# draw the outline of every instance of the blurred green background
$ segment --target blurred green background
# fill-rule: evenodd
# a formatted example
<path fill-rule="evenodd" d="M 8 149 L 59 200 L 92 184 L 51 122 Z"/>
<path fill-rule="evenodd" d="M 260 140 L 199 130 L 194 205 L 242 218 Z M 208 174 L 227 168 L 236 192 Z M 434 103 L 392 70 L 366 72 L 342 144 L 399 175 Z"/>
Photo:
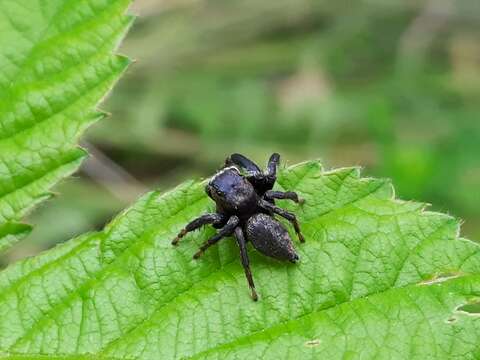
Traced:
<path fill-rule="evenodd" d="M 364 166 L 364 175 L 392 178 L 399 197 L 433 203 L 432 209 L 452 214 L 464 220 L 463 234 L 471 239 L 480 239 L 480 0 L 436 0 L 424 1 L 392 0 L 349 1 L 265 0 L 136 0 L 132 9 L 139 17 L 120 50 L 136 60 L 103 106 L 113 115 L 90 129 L 84 144 L 94 154 L 77 175 L 65 181 L 54 190 L 61 195 L 37 208 L 27 220 L 36 226 L 31 236 L 10 252 L 4 262 L 35 253 L 83 232 L 98 229 L 145 191 L 156 188 L 168 189 L 186 179 L 210 176 L 221 164 L 229 153 L 242 152 L 263 164 L 273 151 L 280 152 L 284 161 L 290 164 L 319 157 L 327 168 L 356 165 Z"/>

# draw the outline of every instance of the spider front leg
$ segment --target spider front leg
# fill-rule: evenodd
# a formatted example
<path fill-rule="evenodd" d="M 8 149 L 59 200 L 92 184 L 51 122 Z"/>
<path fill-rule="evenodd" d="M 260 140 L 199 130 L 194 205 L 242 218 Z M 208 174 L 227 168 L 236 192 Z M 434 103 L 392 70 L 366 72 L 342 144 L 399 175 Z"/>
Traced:
<path fill-rule="evenodd" d="M 258 296 L 256 292 L 251 270 L 249 265 L 249 261 L 246 244 L 246 241 L 241 227 L 235 227 L 235 235 L 240 252 L 241 261 L 243 266 L 250 290 L 251 290 L 251 296 L 254 301 L 258 301 Z"/>
<path fill-rule="evenodd" d="M 185 236 L 189 232 L 193 231 L 203 226 L 208 224 L 212 224 L 217 226 L 221 226 L 227 220 L 226 216 L 221 214 L 215 213 L 208 213 L 210 214 L 205 214 L 195 219 L 188 223 L 184 229 L 182 229 L 175 239 L 172 241 L 172 245 L 177 245 L 181 238 Z"/>
<path fill-rule="evenodd" d="M 239 223 L 239 219 L 236 215 L 229 218 L 227 224 L 223 228 L 219 230 L 217 234 L 216 234 L 205 242 L 193 256 L 194 259 L 198 259 L 204 252 L 208 248 L 216 243 L 223 238 L 232 234 Z"/>
<path fill-rule="evenodd" d="M 270 157 L 270 158 L 267 165 L 267 170 L 265 174 L 265 175 L 273 177 L 276 177 L 276 172 L 280 162 L 280 155 L 277 153 L 273 153 Z"/>
<path fill-rule="evenodd" d="M 288 199 L 300 204 L 302 204 L 306 201 L 302 198 L 300 198 L 296 192 L 289 191 L 285 192 L 269 190 L 265 194 L 265 198 L 270 200 L 279 199 Z"/>
<path fill-rule="evenodd" d="M 296 233 L 301 243 L 305 242 L 304 236 L 301 232 L 300 227 L 295 214 L 286 210 L 283 209 L 273 204 L 272 204 L 265 200 L 261 200 L 259 205 L 264 209 L 272 212 L 284 218 L 290 222 L 293 226 Z"/>
<path fill-rule="evenodd" d="M 235 165 L 241 168 L 246 170 L 250 176 L 258 177 L 259 176 L 263 175 L 261 170 L 260 169 L 254 162 L 242 155 L 237 153 L 234 153 L 227 158 L 225 162 L 225 166 L 228 166 Z"/>

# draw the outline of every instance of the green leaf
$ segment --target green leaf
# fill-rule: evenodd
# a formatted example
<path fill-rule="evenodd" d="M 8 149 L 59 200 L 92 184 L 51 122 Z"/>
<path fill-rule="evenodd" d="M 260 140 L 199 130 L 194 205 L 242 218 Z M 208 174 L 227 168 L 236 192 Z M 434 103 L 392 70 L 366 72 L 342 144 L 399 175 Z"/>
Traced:
<path fill-rule="evenodd" d="M 31 227 L 26 224 L 7 222 L 0 225 L 0 253 L 11 247 L 12 245 L 31 232 Z"/>
<path fill-rule="evenodd" d="M 133 18 L 124 14 L 131 0 L 85 0 L 79 1 L 57 0 L 0 0 L 0 252 L 9 247 L 26 232 L 26 226 L 17 224 L 32 207 L 51 196 L 49 189 L 60 180 L 76 170 L 85 156 L 85 152 L 77 146 L 78 139 L 87 127 L 105 115 L 96 110 L 96 106 L 110 89 L 129 63 L 127 58 L 112 54 Z"/>
<path fill-rule="evenodd" d="M 316 161 L 281 170 L 277 188 L 298 191 L 307 202 L 299 207 L 280 200 L 279 205 L 297 212 L 307 240 L 305 244 L 295 244 L 302 260 L 296 264 L 276 262 L 249 249 L 252 270 L 260 297 L 258 303 L 251 300 L 235 243 L 230 237 L 207 251 L 201 259 L 193 261 L 192 256 L 200 244 L 213 234 L 213 229 L 207 228 L 186 236 L 177 248 L 169 243 L 187 221 L 215 207 L 203 191 L 204 182 L 188 182 L 165 194 L 154 192 L 146 194 L 132 207 L 121 214 L 101 232 L 86 234 L 33 258 L 12 265 L 0 274 L 0 350 L 6 357 L 23 356 L 33 358 L 43 355 L 62 358 L 167 359 L 193 358 L 198 359 L 276 359 L 280 358 L 373 359 L 454 359 L 477 358 L 480 354 L 480 325 L 476 303 L 480 300 L 480 250 L 476 243 L 459 237 L 459 221 L 446 215 L 425 211 L 423 204 L 395 200 L 389 181 L 360 178 L 358 169 L 351 168 L 325 172 Z"/>

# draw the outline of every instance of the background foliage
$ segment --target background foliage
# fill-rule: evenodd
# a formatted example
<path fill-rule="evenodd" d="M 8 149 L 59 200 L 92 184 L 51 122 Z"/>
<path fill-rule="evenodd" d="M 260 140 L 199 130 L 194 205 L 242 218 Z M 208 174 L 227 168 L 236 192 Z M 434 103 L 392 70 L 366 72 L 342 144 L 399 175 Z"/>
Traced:
<path fill-rule="evenodd" d="M 359 164 L 366 167 L 366 174 L 392 178 L 400 198 L 433 202 L 435 210 L 448 211 L 464 219 L 463 235 L 475 239 L 480 238 L 480 164 L 480 124 L 478 120 L 480 87 L 480 2 L 473 0 L 385 1 L 306 1 L 267 0 L 263 1 L 137 0 L 133 7 L 141 16 L 125 42 L 123 51 L 138 60 L 116 89 L 106 106 L 116 115 L 93 127 L 85 144 L 94 154 L 77 178 L 68 180 L 55 189 L 63 195 L 47 202 L 28 219 L 35 227 L 31 235 L 2 261 L 7 261 L 33 253 L 88 230 L 101 227 L 120 209 L 149 188 L 166 189 L 186 178 L 208 176 L 220 165 L 227 154 L 237 150 L 263 162 L 271 151 L 278 151 L 291 163 L 308 158 L 319 158 L 330 167 Z"/>

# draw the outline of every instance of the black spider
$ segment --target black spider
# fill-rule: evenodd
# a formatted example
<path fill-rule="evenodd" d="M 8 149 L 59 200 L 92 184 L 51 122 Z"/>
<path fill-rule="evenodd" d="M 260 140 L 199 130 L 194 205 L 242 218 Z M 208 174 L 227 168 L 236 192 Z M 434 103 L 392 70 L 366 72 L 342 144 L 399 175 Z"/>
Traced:
<path fill-rule="evenodd" d="M 204 225 L 209 224 L 220 230 L 202 245 L 193 257 L 195 259 L 199 258 L 206 249 L 215 244 L 224 237 L 234 234 L 240 250 L 241 260 L 254 302 L 258 299 L 249 265 L 246 242 L 250 241 L 255 249 L 267 256 L 280 260 L 287 260 L 295 263 L 299 258 L 295 251 L 290 237 L 284 226 L 274 218 L 274 214 L 284 217 L 292 224 L 301 242 L 305 242 L 295 215 L 275 205 L 275 199 L 288 199 L 298 203 L 302 202 L 296 193 L 290 191 L 286 192 L 274 191 L 272 189 L 276 181 L 276 172 L 280 159 L 280 155 L 275 153 L 270 157 L 265 174 L 254 162 L 239 154 L 232 154 L 226 161 L 224 167 L 211 178 L 205 189 L 207 194 L 216 204 L 216 213 L 205 214 L 191 221 L 178 235 L 171 243 L 176 246 L 180 239 L 190 232 Z"/>

